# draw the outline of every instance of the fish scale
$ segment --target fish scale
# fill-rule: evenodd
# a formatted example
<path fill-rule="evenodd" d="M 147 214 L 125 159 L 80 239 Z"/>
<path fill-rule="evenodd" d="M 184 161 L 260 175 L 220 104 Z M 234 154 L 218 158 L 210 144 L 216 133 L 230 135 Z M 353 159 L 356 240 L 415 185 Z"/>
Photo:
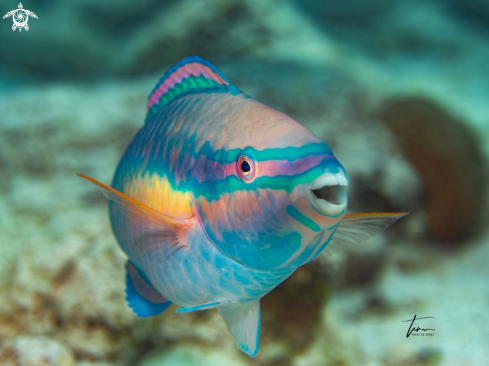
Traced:
<path fill-rule="evenodd" d="M 164 253 L 141 255 L 141 265 L 152 269 L 147 274 L 151 282 L 159 291 L 176 304 L 183 307 L 188 307 L 213 301 L 230 302 L 244 302 L 259 299 L 274 288 L 292 273 L 295 269 L 272 271 L 260 271 L 247 268 L 235 262 L 223 254 L 208 241 L 200 227 L 196 227 L 187 239 L 187 249 L 176 253 L 162 265 L 162 270 L 150 265 L 155 262 L 155 255 L 164 256 Z M 193 291 L 179 292 L 177 285 L 183 282 L 191 282 Z M 202 296 L 200 288 L 207 288 L 206 297 Z M 223 277 L 222 273 L 227 273 Z M 170 278 L 167 274 L 171 274 Z"/>
<path fill-rule="evenodd" d="M 347 205 L 346 188 L 348 181 L 344 167 L 339 163 L 328 146 L 304 127 L 286 115 L 262 104 L 238 90 L 210 63 L 197 57 L 183 59 L 168 71 L 149 95 L 145 123 L 129 145 L 116 170 L 111 187 L 84 175 L 79 175 L 95 184 L 108 199 L 111 224 L 115 237 L 128 258 L 126 265 L 126 300 L 137 316 L 146 317 L 160 314 L 173 303 L 181 307 L 177 313 L 217 308 L 241 351 L 253 357 L 259 351 L 260 319 L 260 299 L 288 277 L 300 266 L 312 260 L 320 253 L 331 254 L 350 248 L 374 235 L 406 214 L 398 213 L 345 214 Z"/>

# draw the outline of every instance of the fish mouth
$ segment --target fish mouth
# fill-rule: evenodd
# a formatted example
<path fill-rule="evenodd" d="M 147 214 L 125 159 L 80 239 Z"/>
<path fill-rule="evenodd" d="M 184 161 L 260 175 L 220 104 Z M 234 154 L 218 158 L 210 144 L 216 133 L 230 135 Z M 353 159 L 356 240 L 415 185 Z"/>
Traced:
<path fill-rule="evenodd" d="M 309 199 L 312 205 L 323 214 L 331 216 L 341 214 L 347 206 L 347 198 L 346 189 L 348 185 L 348 181 L 344 174 L 341 173 L 337 174 L 326 173 L 313 182 L 309 190 Z"/>

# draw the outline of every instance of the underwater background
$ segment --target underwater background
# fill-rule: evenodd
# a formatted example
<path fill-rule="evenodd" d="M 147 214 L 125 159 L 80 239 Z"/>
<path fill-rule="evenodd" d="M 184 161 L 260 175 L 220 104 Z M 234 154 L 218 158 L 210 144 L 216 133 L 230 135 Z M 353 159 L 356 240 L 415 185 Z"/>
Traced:
<path fill-rule="evenodd" d="M 119 365 L 163 366 L 252 365 L 266 366 L 367 365 L 489 365 L 489 245 L 487 191 L 489 144 L 489 2 L 481 0 L 235 0 L 29 1 L 22 4 L 39 18 L 29 17 L 29 31 L 12 31 L 12 17 L 0 21 L 0 365 L 114 366 Z M 136 318 L 124 300 L 124 256 L 111 233 L 105 197 L 75 174 L 83 173 L 109 184 L 123 151 L 144 121 L 147 96 L 162 75 L 183 57 L 197 55 L 213 63 L 234 85 L 254 98 L 293 117 L 327 142 L 349 174 L 349 212 L 410 211 L 409 215 L 359 248 L 309 263 L 262 299 L 261 351 L 253 360 L 238 350 L 216 310 L 175 315 L 175 308 L 149 319 Z M 413 315 L 430 318 L 416 324 L 435 329 L 432 336 L 406 336 Z M 18 8 L 15 1 L 1 1 L 0 14 Z"/>

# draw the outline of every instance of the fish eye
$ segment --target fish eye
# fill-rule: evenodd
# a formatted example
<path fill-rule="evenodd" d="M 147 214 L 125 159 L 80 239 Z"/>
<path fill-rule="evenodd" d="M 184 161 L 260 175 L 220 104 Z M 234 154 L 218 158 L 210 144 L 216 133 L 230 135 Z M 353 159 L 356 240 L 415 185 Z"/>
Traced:
<path fill-rule="evenodd" d="M 251 157 L 245 155 L 241 155 L 238 159 L 236 165 L 238 175 L 242 180 L 247 181 L 251 180 L 254 176 L 255 174 L 255 164 L 252 158 L 249 158 Z"/>

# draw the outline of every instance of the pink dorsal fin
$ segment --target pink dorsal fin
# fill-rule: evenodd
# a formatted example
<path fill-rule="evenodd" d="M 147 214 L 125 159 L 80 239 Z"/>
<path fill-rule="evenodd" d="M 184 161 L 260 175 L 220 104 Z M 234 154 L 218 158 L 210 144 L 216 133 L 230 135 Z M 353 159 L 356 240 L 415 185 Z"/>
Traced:
<path fill-rule="evenodd" d="M 162 104 L 165 104 L 168 100 L 172 100 L 180 95 L 195 91 L 202 89 L 221 86 L 229 86 L 234 87 L 222 73 L 210 63 L 196 56 L 186 58 L 170 69 L 161 79 L 148 97 L 148 103 L 147 108 L 149 112 L 152 107 Z M 191 80 L 193 76 L 195 80 Z M 172 95 L 166 95 L 172 93 Z"/>

